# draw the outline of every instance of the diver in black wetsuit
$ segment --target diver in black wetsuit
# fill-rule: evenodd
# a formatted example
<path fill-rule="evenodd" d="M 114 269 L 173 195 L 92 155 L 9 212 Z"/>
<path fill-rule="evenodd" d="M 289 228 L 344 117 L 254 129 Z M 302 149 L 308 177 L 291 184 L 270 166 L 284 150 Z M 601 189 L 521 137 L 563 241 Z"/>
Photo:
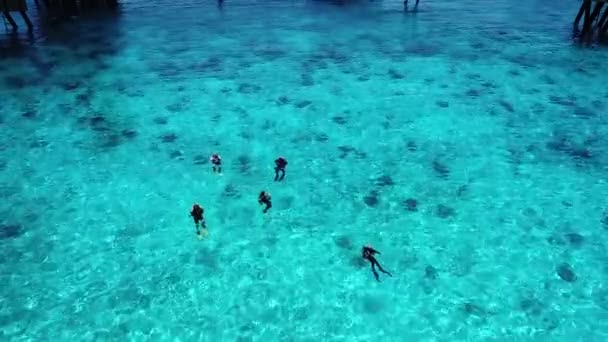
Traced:
<path fill-rule="evenodd" d="M 362 250 L 362 257 L 367 260 L 370 261 L 371 265 L 372 271 L 377 281 L 380 281 L 379 276 L 375 269 L 376 265 L 380 271 L 392 277 L 392 274 L 384 270 L 378 262 L 374 256 L 374 254 L 381 254 L 381 253 L 377 251 L 370 246 L 364 246 Z"/>
<path fill-rule="evenodd" d="M 279 157 L 279 158 L 275 160 L 275 181 L 282 181 L 285 176 L 285 169 L 288 163 L 286 159 L 282 157 Z M 278 174 L 282 173 L 281 174 L 281 175 Z"/>
<path fill-rule="evenodd" d="M 266 206 L 264 210 L 263 209 L 263 213 L 265 213 L 272 207 L 271 198 L 271 197 L 269 193 L 265 191 L 262 191 L 259 196 L 258 201 L 261 204 Z"/>
<path fill-rule="evenodd" d="M 215 153 L 211 155 L 211 156 L 209 159 L 213 166 L 212 168 L 214 173 L 215 172 L 221 173 L 222 168 L 221 161 L 221 157 L 219 154 Z"/>
<path fill-rule="evenodd" d="M 204 212 L 204 209 L 199 205 L 198 204 L 194 204 L 190 213 L 190 215 L 193 219 L 195 223 L 196 231 L 199 236 L 201 235 L 201 231 L 199 228 L 199 226 L 203 228 L 203 232 L 204 232 L 206 236 L 206 223 L 203 216 Z"/>

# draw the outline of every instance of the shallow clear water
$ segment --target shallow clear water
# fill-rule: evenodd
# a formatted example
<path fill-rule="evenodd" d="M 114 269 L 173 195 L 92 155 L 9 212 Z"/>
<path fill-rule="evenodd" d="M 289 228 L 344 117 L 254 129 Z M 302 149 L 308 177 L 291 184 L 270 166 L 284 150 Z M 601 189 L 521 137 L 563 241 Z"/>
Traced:
<path fill-rule="evenodd" d="M 578 47 L 569 40 L 570 24 L 578 8 L 578 1 L 495 1 L 489 9 L 485 0 L 421 1 L 418 12 L 403 14 L 401 2 L 360 2 L 345 6 L 313 1 L 227 1 L 220 11 L 214 2 L 125 1 L 118 17 L 85 19 L 60 27 L 39 26 L 33 38 L 2 34 L 0 54 L 0 282 L 0 336 L 1 340 L 368 341 L 600 341 L 608 340 L 607 176 L 607 50 Z M 383 253 L 377 259 L 395 275 L 377 282 L 359 252 L 367 242 Z M 211 236 L 199 241 L 188 213 L 193 202 L 204 205 Z M 285 181 L 273 182 L 273 160 L 281 154 L 289 160 Z M 222 177 L 212 173 L 206 159 L 212 152 L 222 153 L 225 166 Z M 264 216 L 256 196 L 264 189 L 273 194 L 273 208 Z"/>

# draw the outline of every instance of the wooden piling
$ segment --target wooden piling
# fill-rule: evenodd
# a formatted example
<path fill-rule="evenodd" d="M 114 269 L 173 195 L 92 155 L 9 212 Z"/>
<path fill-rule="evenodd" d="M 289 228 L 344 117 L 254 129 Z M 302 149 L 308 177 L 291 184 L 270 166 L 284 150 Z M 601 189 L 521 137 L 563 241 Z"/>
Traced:
<path fill-rule="evenodd" d="M 600 19 L 599 18 L 598 24 L 597 24 L 600 29 L 604 28 L 605 25 L 608 21 L 607 22 L 608 16 L 608 7 L 604 12 Z"/>
<path fill-rule="evenodd" d="M 33 29 L 33 25 L 31 21 L 27 15 L 28 14 L 24 11 L 20 11 L 20 13 L 24 21 L 28 27 L 28 30 L 32 31 L 31 30 Z"/>
<path fill-rule="evenodd" d="M 574 29 L 578 29 L 580 21 L 582 18 L 585 12 L 585 6 L 586 5 L 582 4 L 576 17 L 575 16 L 574 24 L 573 22 Z"/>
<path fill-rule="evenodd" d="M 15 21 L 11 16 L 10 12 L 19 12 L 27 26 L 30 31 L 33 29 L 33 25 L 26 13 L 27 9 L 27 4 L 25 0 L 0 0 L 0 9 L 14 30 L 19 29 Z"/>
<path fill-rule="evenodd" d="M 584 16 L 583 29 L 581 33 L 581 38 L 585 39 L 586 36 L 590 33 L 591 29 L 590 13 L 591 11 L 591 0 L 584 0 L 583 7 L 584 5 Z"/>
<path fill-rule="evenodd" d="M 608 38 L 608 37 L 605 37 L 608 30 L 608 6 L 606 6 L 608 0 L 583 0 L 580 8 L 574 21 L 574 36 L 583 41 L 590 42 L 595 39 Z M 580 27 L 581 20 L 583 20 L 582 29 Z M 592 5 L 594 1 L 596 5 Z"/>
<path fill-rule="evenodd" d="M 17 30 L 18 28 L 17 24 L 16 23 L 10 14 L 10 12 L 8 11 L 4 11 L 3 13 L 5 17 L 11 26 L 12 26 L 13 30 Z"/>
<path fill-rule="evenodd" d="M 605 3 L 603 2 L 597 2 L 593 11 L 591 14 L 589 19 L 591 23 L 593 23 L 599 15 Z"/>

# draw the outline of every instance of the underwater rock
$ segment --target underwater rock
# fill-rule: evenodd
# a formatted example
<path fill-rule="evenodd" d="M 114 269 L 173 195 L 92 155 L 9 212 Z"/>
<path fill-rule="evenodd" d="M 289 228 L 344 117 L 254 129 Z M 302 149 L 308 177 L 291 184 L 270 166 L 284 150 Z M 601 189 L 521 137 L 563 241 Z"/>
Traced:
<path fill-rule="evenodd" d="M 184 156 L 182 152 L 178 150 L 173 150 L 175 151 L 171 151 L 169 155 L 171 159 L 184 159 L 180 157 Z"/>
<path fill-rule="evenodd" d="M 486 311 L 481 307 L 471 302 L 467 302 L 462 305 L 462 311 L 468 315 L 472 315 L 482 317 L 486 315 Z"/>
<path fill-rule="evenodd" d="M 546 84 L 551 85 L 555 85 L 557 83 L 554 79 L 547 75 L 543 75 L 542 77 L 541 75 L 541 80 Z"/>
<path fill-rule="evenodd" d="M 0 226 L 0 240 L 4 240 L 17 238 L 24 234 L 25 232 L 24 228 L 22 225 L 18 224 L 7 224 L 1 223 Z"/>
<path fill-rule="evenodd" d="M 301 73 L 301 79 L 300 84 L 307 87 L 309 86 L 313 86 L 315 83 L 314 79 L 311 75 L 307 73 L 303 73 L 302 75 Z"/>
<path fill-rule="evenodd" d="M 601 222 L 604 228 L 604 229 L 608 230 L 608 211 L 602 214 Z"/>
<path fill-rule="evenodd" d="M 354 147 L 350 146 L 338 146 L 338 148 L 342 153 L 340 156 L 341 159 L 343 159 L 347 157 L 350 153 L 356 151 L 356 150 Z"/>
<path fill-rule="evenodd" d="M 208 163 L 208 157 L 204 155 L 196 155 L 194 158 L 193 164 L 198 165 L 204 165 Z"/>
<path fill-rule="evenodd" d="M 593 110 L 583 107 L 579 106 L 575 106 L 574 111 L 574 115 L 585 118 L 589 118 L 597 116 L 596 115 L 596 114 Z"/>
<path fill-rule="evenodd" d="M 544 308 L 544 304 L 537 299 L 532 297 L 528 297 L 530 298 L 525 298 L 521 299 L 519 305 L 521 310 L 527 314 L 527 315 L 534 316 L 539 316 L 542 312 Z"/>
<path fill-rule="evenodd" d="M 27 80 L 21 77 L 15 76 L 6 76 L 4 80 L 7 86 L 8 85 L 10 88 L 19 89 L 23 88 L 29 85 Z"/>
<path fill-rule="evenodd" d="M 436 213 L 437 217 L 444 219 L 454 216 L 456 215 L 455 210 L 451 207 L 442 204 L 438 204 L 436 208 Z"/>
<path fill-rule="evenodd" d="M 471 97 L 479 97 L 480 95 L 480 91 L 475 89 L 469 89 L 465 94 L 466 96 Z"/>
<path fill-rule="evenodd" d="M 391 186 L 395 184 L 391 176 L 387 175 L 383 175 L 376 179 L 376 183 L 377 185 L 382 187 L 387 186 Z"/>
<path fill-rule="evenodd" d="M 600 288 L 595 289 L 592 294 L 593 301 L 594 301 L 596 305 L 603 309 L 608 311 L 608 288 L 604 288 L 600 287 Z"/>
<path fill-rule="evenodd" d="M 240 84 L 237 90 L 239 93 L 243 94 L 247 94 L 258 93 L 260 90 L 261 92 L 262 87 L 258 85 L 246 83 L 241 83 L 243 84 Z"/>
<path fill-rule="evenodd" d="M 436 280 L 438 277 L 438 270 L 434 267 L 431 265 L 427 265 L 425 268 L 425 278 L 431 280 Z"/>
<path fill-rule="evenodd" d="M 158 125 L 164 125 L 168 123 L 168 119 L 165 117 L 155 117 L 152 122 Z"/>
<path fill-rule="evenodd" d="M 603 108 L 605 106 L 603 102 L 599 100 L 593 100 L 592 103 L 591 103 L 593 107 L 598 108 Z"/>
<path fill-rule="evenodd" d="M 217 270 L 219 265 L 218 258 L 216 257 L 217 253 L 212 253 L 212 251 L 207 248 L 199 248 L 195 256 L 195 263 L 199 265 L 203 266 L 213 271 Z"/>
<path fill-rule="evenodd" d="M 295 107 L 299 108 L 301 109 L 306 107 L 312 104 L 312 101 L 306 100 L 302 100 L 304 101 L 299 101 L 295 103 Z"/>
<path fill-rule="evenodd" d="M 363 300 L 363 308 L 366 313 L 373 315 L 380 313 L 384 308 L 384 304 L 380 297 L 365 296 Z"/>
<path fill-rule="evenodd" d="M 579 247 L 583 244 L 585 240 L 583 236 L 577 233 L 568 233 L 564 235 L 565 240 L 571 245 L 575 247 Z"/>
<path fill-rule="evenodd" d="M 121 145 L 123 141 L 122 140 L 120 135 L 113 132 L 105 132 L 107 133 L 102 133 L 97 137 L 99 138 L 98 142 L 99 142 L 98 146 L 103 149 L 108 149 L 117 147 Z"/>
<path fill-rule="evenodd" d="M 223 197 L 230 198 L 240 198 L 240 194 L 239 192 L 234 185 L 230 184 L 227 184 L 224 188 L 222 194 Z"/>
<path fill-rule="evenodd" d="M 348 121 L 345 117 L 339 116 L 334 116 L 333 118 L 332 116 L 332 121 L 337 124 L 340 125 L 344 125 L 348 123 Z"/>
<path fill-rule="evenodd" d="M 66 82 L 61 84 L 61 87 L 66 91 L 73 91 L 77 89 L 81 86 L 81 83 L 78 81 L 75 81 L 71 82 Z"/>
<path fill-rule="evenodd" d="M 94 95 L 94 93 L 92 90 L 88 90 L 87 92 L 76 95 L 76 100 L 79 104 L 83 104 L 84 105 L 89 104 L 91 100 Z"/>
<path fill-rule="evenodd" d="M 518 56 L 513 56 L 506 59 L 511 62 L 519 65 L 526 68 L 531 68 L 536 66 L 536 62 L 532 57 L 525 55 L 516 55 Z"/>
<path fill-rule="evenodd" d="M 403 205 L 407 211 L 414 212 L 418 211 L 417 204 L 418 206 L 417 200 L 410 198 L 408 199 L 406 199 L 403 203 Z"/>
<path fill-rule="evenodd" d="M 95 127 L 105 123 L 106 121 L 105 117 L 102 115 L 97 115 L 92 117 L 91 117 L 89 121 L 90 126 Z"/>
<path fill-rule="evenodd" d="M 444 164 L 436 160 L 432 162 L 432 165 L 433 169 L 437 175 L 441 178 L 446 179 L 450 175 L 450 171 L 448 167 Z"/>
<path fill-rule="evenodd" d="M 549 101 L 554 104 L 558 104 L 564 106 L 576 106 L 576 104 L 574 100 L 572 99 L 566 99 L 560 96 L 554 95 L 550 95 L 549 97 Z"/>
<path fill-rule="evenodd" d="M 217 72 L 222 71 L 222 59 L 214 56 L 209 58 L 205 61 L 197 64 L 193 67 L 194 70 L 206 72 Z"/>
<path fill-rule="evenodd" d="M 291 100 L 286 95 L 282 95 L 276 100 L 276 104 L 279 105 L 284 105 L 289 104 Z"/>
<path fill-rule="evenodd" d="M 293 205 L 295 198 L 292 196 L 282 196 L 277 199 L 278 209 L 281 210 L 285 210 L 290 209 Z"/>
<path fill-rule="evenodd" d="M 241 174 L 245 174 L 249 172 L 251 168 L 251 159 L 249 156 L 245 155 L 242 155 L 238 156 L 237 161 L 239 171 Z"/>
<path fill-rule="evenodd" d="M 161 136 L 160 138 L 163 143 L 172 143 L 176 141 L 177 139 L 177 135 L 174 133 L 169 133 Z"/>
<path fill-rule="evenodd" d="M 286 51 L 271 47 L 266 47 L 259 49 L 255 50 L 255 55 L 258 56 L 262 57 L 266 60 L 270 60 L 272 61 L 283 57 L 287 55 Z"/>
<path fill-rule="evenodd" d="M 329 140 L 329 136 L 327 134 L 323 133 L 318 133 L 320 134 L 315 134 L 314 139 L 318 142 L 323 142 L 323 143 L 328 141 Z"/>
<path fill-rule="evenodd" d="M 512 104 L 504 100 L 499 100 L 498 103 L 501 107 L 508 111 L 508 112 L 513 113 L 515 112 L 514 108 Z"/>
<path fill-rule="evenodd" d="M 350 260 L 350 264 L 355 267 L 358 268 L 362 268 L 366 266 L 366 261 L 360 256 L 353 256 Z"/>
<path fill-rule="evenodd" d="M 372 190 L 363 199 L 365 204 L 370 207 L 375 208 L 379 203 L 379 197 L 378 199 L 379 194 L 377 191 L 373 190 Z"/>
<path fill-rule="evenodd" d="M 342 235 L 343 236 L 340 236 L 336 237 L 334 241 L 337 246 L 343 249 L 350 250 L 354 249 L 354 245 L 350 237 Z"/>
<path fill-rule="evenodd" d="M 389 75 L 391 79 L 404 79 L 405 77 L 404 75 L 396 70 L 391 68 L 391 69 L 388 70 L 388 75 Z"/>
<path fill-rule="evenodd" d="M 574 148 L 569 151 L 568 152 L 569 155 L 575 159 L 591 159 L 593 156 L 592 152 L 589 149 L 585 148 Z"/>
<path fill-rule="evenodd" d="M 49 146 L 50 143 L 42 139 L 38 139 L 36 140 L 31 142 L 29 145 L 30 148 L 44 148 L 48 146 Z"/>
<path fill-rule="evenodd" d="M 27 110 L 23 112 L 22 112 L 21 116 L 24 118 L 31 119 L 35 119 L 37 116 L 37 112 L 34 110 Z"/>
<path fill-rule="evenodd" d="M 173 113 L 178 113 L 184 111 L 184 108 L 183 104 L 179 103 L 176 103 L 168 105 L 167 104 L 166 109 L 169 111 Z"/>
<path fill-rule="evenodd" d="M 448 108 L 449 106 L 449 102 L 447 101 L 437 101 L 435 102 L 438 107 L 443 108 Z"/>
<path fill-rule="evenodd" d="M 426 43 L 421 43 L 418 42 L 409 44 L 404 48 L 404 52 L 425 57 L 431 57 L 436 55 L 441 52 L 441 48 L 437 45 L 433 45 Z"/>
<path fill-rule="evenodd" d="M 407 145 L 407 149 L 412 152 L 416 151 L 417 149 L 417 144 L 413 141 L 408 141 Z"/>
<path fill-rule="evenodd" d="M 483 82 L 485 83 L 481 83 L 481 86 L 487 89 L 495 89 L 499 87 L 495 84 L 491 82 Z"/>
<path fill-rule="evenodd" d="M 593 153 L 589 149 L 585 147 L 579 146 L 573 142 L 567 137 L 556 137 L 554 140 L 550 141 L 546 144 L 547 148 L 557 151 L 562 152 L 567 154 L 575 159 L 589 159 L 593 158 Z"/>
<path fill-rule="evenodd" d="M 559 323 L 560 321 L 557 315 L 553 312 L 544 312 L 541 314 L 540 325 L 544 330 L 549 331 L 555 330 L 555 329 L 559 327 Z"/>
<path fill-rule="evenodd" d="M 129 129 L 126 129 L 121 132 L 121 133 L 124 138 L 131 139 L 136 138 L 138 134 L 137 131 Z"/>
<path fill-rule="evenodd" d="M 574 282 L 578 279 L 574 271 L 571 266 L 567 263 L 562 263 L 557 267 L 556 271 L 559 277 L 563 280 L 567 282 Z"/>
<path fill-rule="evenodd" d="M 253 136 L 253 133 L 250 131 L 242 131 L 237 135 L 242 138 L 246 140 L 250 140 Z"/>

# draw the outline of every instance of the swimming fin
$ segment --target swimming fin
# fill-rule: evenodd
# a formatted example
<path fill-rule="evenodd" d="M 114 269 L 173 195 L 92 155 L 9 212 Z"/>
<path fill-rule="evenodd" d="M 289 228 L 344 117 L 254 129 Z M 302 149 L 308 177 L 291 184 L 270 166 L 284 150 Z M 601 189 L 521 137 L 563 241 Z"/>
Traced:
<path fill-rule="evenodd" d="M 197 234 L 198 239 L 201 240 L 205 237 L 208 237 L 209 233 L 207 229 L 202 229 L 200 234 Z"/>

